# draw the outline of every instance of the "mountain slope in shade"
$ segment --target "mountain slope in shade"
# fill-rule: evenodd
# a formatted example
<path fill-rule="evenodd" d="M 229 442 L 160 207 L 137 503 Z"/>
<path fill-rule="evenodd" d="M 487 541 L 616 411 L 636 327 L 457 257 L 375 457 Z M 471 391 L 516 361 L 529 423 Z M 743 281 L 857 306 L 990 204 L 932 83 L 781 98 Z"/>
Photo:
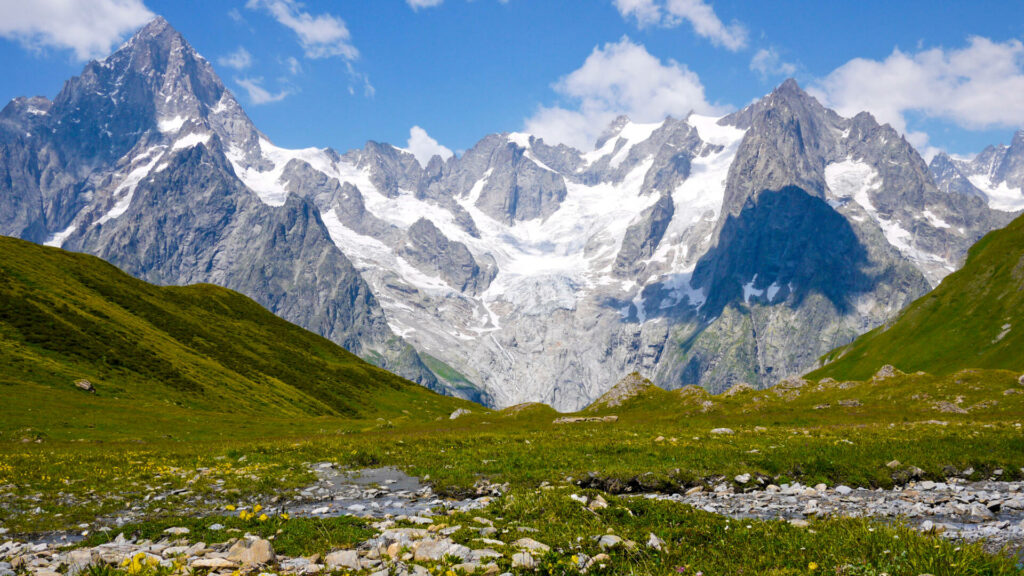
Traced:
<path fill-rule="evenodd" d="M 1024 231 L 1024 215 L 1003 229 L 990 233 L 973 247 L 963 268 L 947 277 L 936 289 L 914 302 L 894 320 L 860 337 L 850 344 L 831 352 L 823 358 L 824 366 L 809 375 L 813 378 L 866 379 L 883 365 L 890 364 L 905 372 L 923 371 L 941 375 L 964 369 L 999 369 L 1024 371 Z"/>
<path fill-rule="evenodd" d="M 138 277 L 159 284 L 213 283 L 243 292 L 282 317 L 333 340 L 354 353 L 420 383 L 440 389 L 440 385 L 413 348 L 395 335 L 369 287 L 331 240 L 315 207 L 298 198 L 267 204 L 237 179 L 235 168 L 268 168 L 260 154 L 261 136 L 207 62 L 162 18 L 156 19 L 105 60 L 90 62 L 80 76 L 70 79 L 52 103 L 43 99 L 16 99 L 0 113 L 0 182 L 6 183 L 0 196 L 0 233 L 98 255 Z"/>
<path fill-rule="evenodd" d="M 97 258 L 6 237 L 0 237 L 0 366 L 0 384 L 9 403 L 41 386 L 57 397 L 81 393 L 71 383 L 85 378 L 96 386 L 96 399 L 126 406 L 132 402 L 159 403 L 207 412 L 241 413 L 278 418 L 328 415 L 355 418 L 401 415 L 403 410 L 416 410 L 423 419 L 444 415 L 469 403 L 436 394 L 363 361 L 331 342 L 281 319 L 241 294 L 209 284 L 180 287 L 158 287 L 136 279 Z"/>

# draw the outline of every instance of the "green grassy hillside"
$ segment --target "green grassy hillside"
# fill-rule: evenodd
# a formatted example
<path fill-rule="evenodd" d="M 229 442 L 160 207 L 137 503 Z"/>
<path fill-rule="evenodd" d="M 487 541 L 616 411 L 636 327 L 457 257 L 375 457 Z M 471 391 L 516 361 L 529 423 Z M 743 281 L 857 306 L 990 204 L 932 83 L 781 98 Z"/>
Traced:
<path fill-rule="evenodd" d="M 100 428 L 116 436 L 163 430 L 170 434 L 185 434 L 214 420 L 241 435 L 247 422 L 291 422 L 326 417 L 353 419 L 391 418 L 426 420 L 441 416 L 468 403 L 443 397 L 367 363 L 329 341 L 278 318 L 248 298 L 217 286 L 157 287 L 131 277 L 98 259 L 0 236 L 0 396 L 0 420 L 7 431 L 32 428 L 59 437 L 64 429 Z M 76 389 L 72 383 L 85 378 L 95 385 L 95 394 Z"/>
<path fill-rule="evenodd" d="M 945 279 L 936 289 L 913 303 L 894 321 L 862 336 L 849 345 L 834 350 L 823 358 L 824 367 L 807 376 L 813 379 L 828 377 L 858 380 L 868 378 L 883 365 L 890 364 L 906 372 L 923 371 L 941 375 L 967 368 L 982 368 L 1024 371 L 1024 217 L 1019 217 L 1005 228 L 988 234 L 971 249 L 965 266 Z"/>

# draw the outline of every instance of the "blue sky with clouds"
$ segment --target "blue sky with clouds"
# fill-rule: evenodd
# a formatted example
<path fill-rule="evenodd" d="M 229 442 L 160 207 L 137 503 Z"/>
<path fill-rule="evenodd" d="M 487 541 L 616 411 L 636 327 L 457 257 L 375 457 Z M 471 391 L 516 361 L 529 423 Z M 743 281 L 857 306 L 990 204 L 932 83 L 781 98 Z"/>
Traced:
<path fill-rule="evenodd" d="M 490 132 L 527 130 L 553 140 L 585 147 L 613 117 L 624 113 L 641 122 L 689 112 L 725 113 L 760 97 L 788 76 L 847 116 L 865 109 L 904 132 L 924 153 L 940 149 L 970 155 L 990 143 L 1008 142 L 1014 130 L 1024 126 L 1024 3 L 1018 1 L 912 2 L 866 0 L 858 2 L 651 0 L 209 0 L 0 0 L 0 98 L 39 94 L 53 97 L 67 78 L 79 72 L 86 58 L 104 56 L 152 14 L 164 15 L 212 64 L 258 125 L 275 142 L 286 147 L 329 146 L 345 151 L 372 139 L 421 149 L 437 150 L 434 140 L 453 150 L 465 149 Z"/>

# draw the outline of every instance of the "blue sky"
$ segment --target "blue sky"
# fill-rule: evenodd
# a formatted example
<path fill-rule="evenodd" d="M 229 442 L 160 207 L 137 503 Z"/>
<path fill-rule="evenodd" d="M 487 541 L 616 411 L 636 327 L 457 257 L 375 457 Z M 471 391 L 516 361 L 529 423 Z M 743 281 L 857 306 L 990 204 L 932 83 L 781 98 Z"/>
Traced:
<path fill-rule="evenodd" d="M 105 55 L 151 14 L 163 14 L 213 65 L 256 123 L 277 144 L 288 147 L 329 146 L 345 152 L 371 139 L 405 146 L 414 125 L 427 131 L 414 144 L 431 148 L 431 137 L 452 150 L 466 149 L 487 133 L 528 129 L 552 140 L 587 143 L 614 114 L 627 113 L 637 121 L 652 121 L 667 114 L 682 115 L 691 109 L 710 114 L 733 110 L 761 96 L 789 75 L 845 115 L 865 108 L 900 129 L 924 152 L 974 153 L 989 143 L 1007 142 L 1024 121 L 1024 2 L 977 2 L 747 2 L 687 0 L 253 0 L 40 0 L 31 2 L 0 0 L 0 98 L 38 94 L 53 97 L 67 78 L 79 72 L 87 56 Z"/>

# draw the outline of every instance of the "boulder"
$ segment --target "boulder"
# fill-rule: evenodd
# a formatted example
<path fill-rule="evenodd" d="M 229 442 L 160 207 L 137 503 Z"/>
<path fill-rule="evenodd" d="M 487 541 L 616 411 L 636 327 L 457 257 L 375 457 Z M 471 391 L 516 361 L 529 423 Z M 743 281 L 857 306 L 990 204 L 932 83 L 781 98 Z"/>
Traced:
<path fill-rule="evenodd" d="M 91 393 L 95 393 L 96 391 L 94 385 L 90 381 L 83 379 L 74 381 L 74 386 L 81 390 Z"/>
<path fill-rule="evenodd" d="M 533 556 L 528 553 L 522 552 L 512 556 L 512 567 L 528 570 L 534 569 L 535 563 Z"/>
<path fill-rule="evenodd" d="M 230 548 L 226 558 L 231 561 L 239 563 L 245 566 L 261 566 L 269 564 L 275 561 L 276 557 L 271 543 L 267 540 L 260 538 L 247 538 L 238 541 Z"/>
<path fill-rule="evenodd" d="M 345 569 L 357 571 L 361 569 L 358 553 L 356 550 L 340 550 L 329 553 L 325 558 L 324 563 L 329 570 Z"/>
<path fill-rule="evenodd" d="M 454 420 L 462 416 L 467 415 L 472 413 L 469 409 L 459 408 L 451 413 L 450 420 Z"/>
<path fill-rule="evenodd" d="M 550 547 L 547 545 L 530 538 L 522 538 L 512 543 L 513 547 L 530 551 L 545 552 L 549 551 Z"/>

